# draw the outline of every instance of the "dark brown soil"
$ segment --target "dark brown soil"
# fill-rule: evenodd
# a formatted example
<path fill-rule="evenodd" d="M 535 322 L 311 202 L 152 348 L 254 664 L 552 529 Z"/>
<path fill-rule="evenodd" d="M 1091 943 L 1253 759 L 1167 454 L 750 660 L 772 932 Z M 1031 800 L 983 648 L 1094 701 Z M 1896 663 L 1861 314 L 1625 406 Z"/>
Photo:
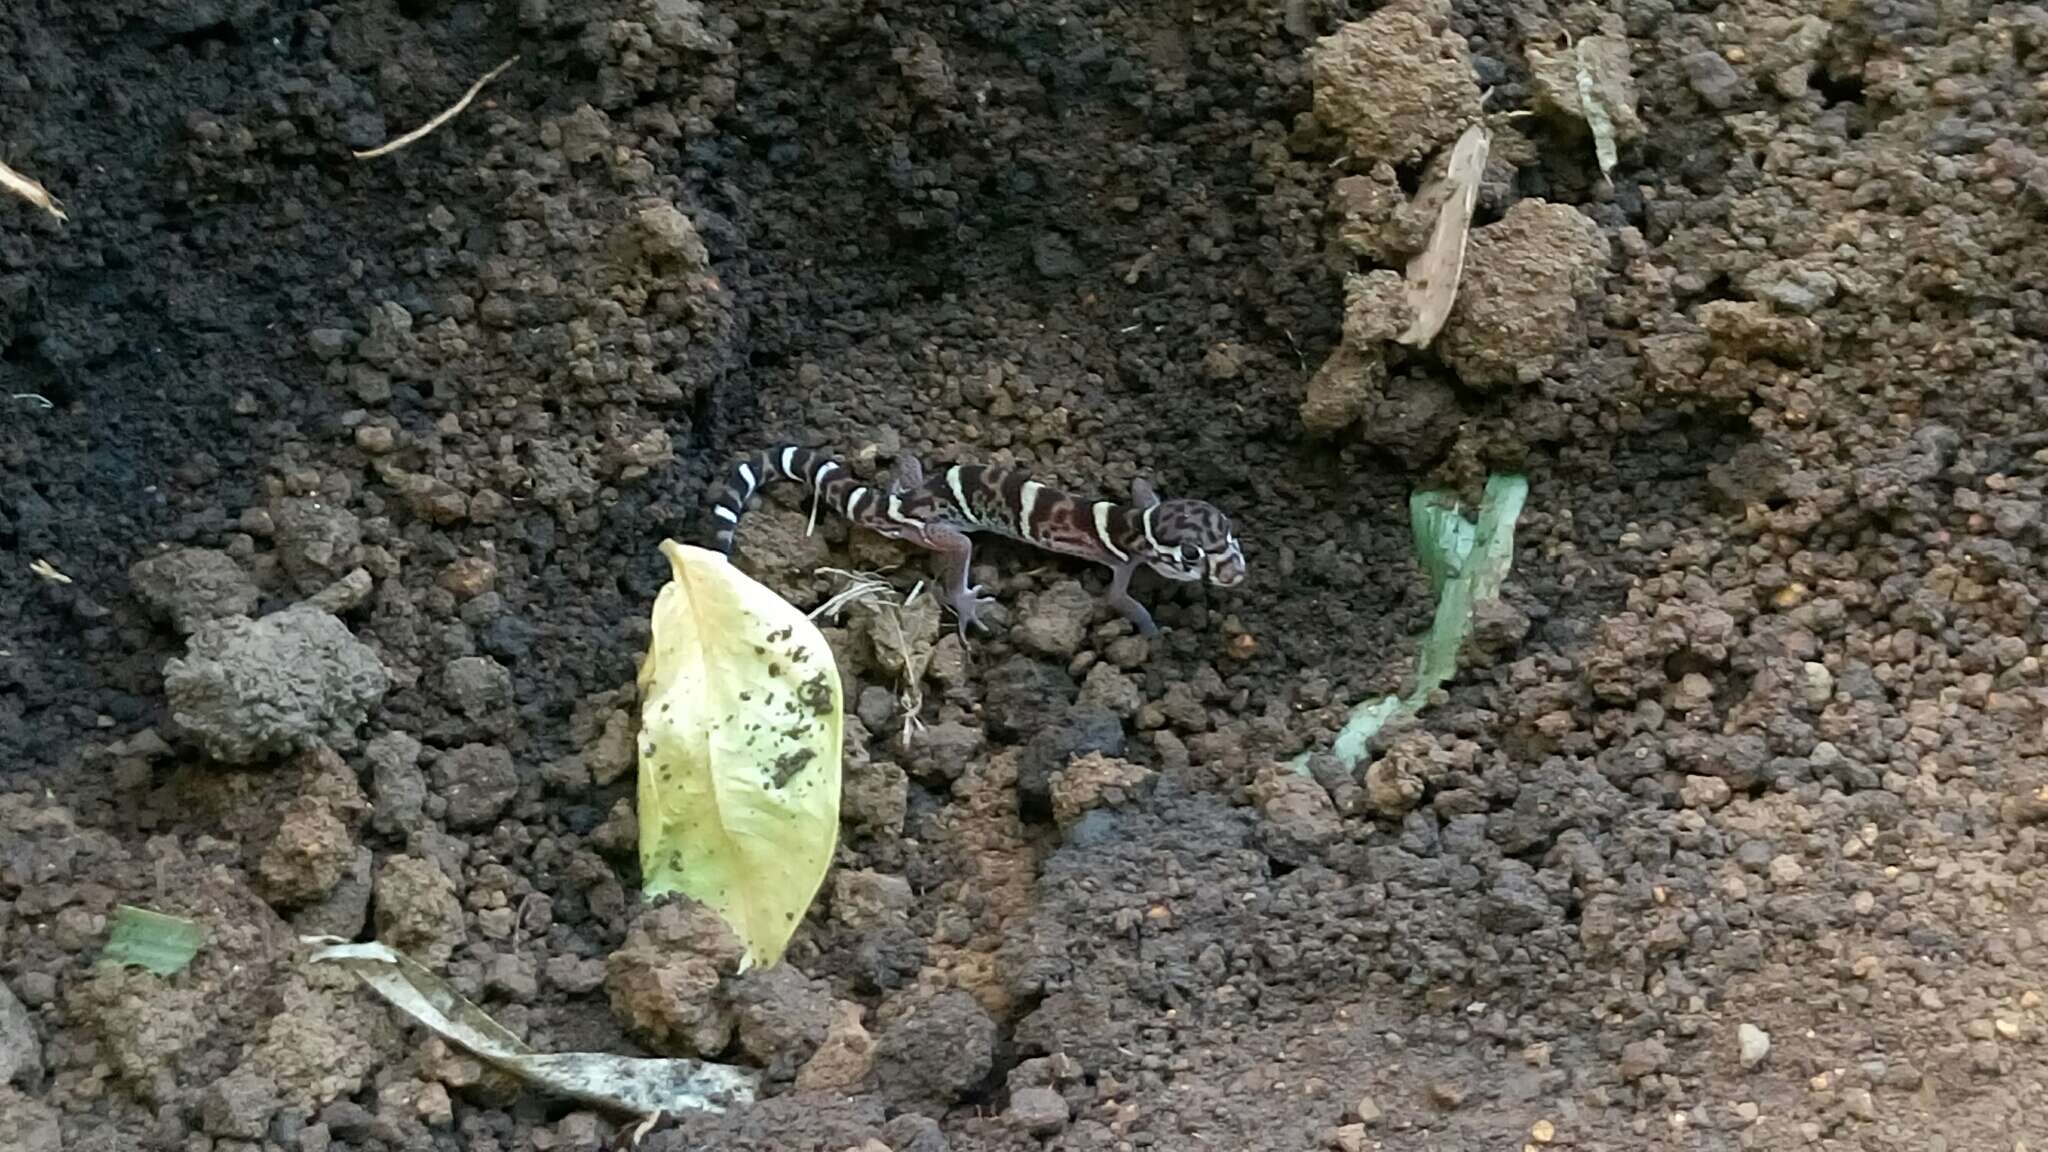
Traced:
<path fill-rule="evenodd" d="M 658 1129 L 653 1148 L 894 1149 L 1736 1148 L 2011 1149 L 2048 1144 L 2048 905 L 2039 844 L 2048 806 L 2042 502 L 2048 449 L 2048 16 L 2036 7 L 1740 2 L 1618 5 L 1648 128 L 1604 184 L 1584 133 L 1548 114 L 1500 120 L 1477 222 L 1540 198 L 1596 224 L 1609 252 L 1553 366 L 1525 381 L 1460 381 L 1478 331 L 1445 353 L 1395 354 L 1364 424 L 1324 440 L 1303 431 L 1302 397 L 1346 330 L 1340 180 L 1371 168 L 1313 120 L 1307 50 L 1365 8 L 1314 0 L 1211 6 L 1052 0 L 967 3 L 31 1 L 0 10 L 0 157 L 62 198 L 68 223 L 0 198 L 0 1148 L 591 1149 L 625 1127 L 506 1085 L 305 960 L 299 933 L 387 939 L 435 965 L 538 1048 L 700 1053 L 766 1070 L 763 1104 Z M 839 633 L 850 706 L 846 829 L 835 871 L 781 972 L 736 977 L 719 945 L 661 943 L 683 914 L 642 908 L 633 850 L 632 687 L 668 538 L 698 538 L 705 487 L 740 454 L 791 437 L 882 472 L 894 456 L 1021 462 L 1073 489 L 1121 495 L 1135 475 L 1233 514 L 1253 576 L 1231 592 L 1137 582 L 1166 633 L 1147 648 L 1099 602 L 1107 576 L 1002 543 L 977 552 L 1001 605 L 961 666 L 943 644 L 911 747 L 858 623 Z M 1398 687 L 1432 604 L 1407 540 L 1407 493 L 1510 467 L 1531 479 L 1512 580 L 1450 691 L 1358 774 L 1280 765 L 1326 746 L 1350 705 Z M 1535 106 L 1525 50 L 1603 31 L 1600 10 L 1485 2 L 1452 12 L 1492 111 Z M 912 561 L 766 500 L 741 531 L 741 560 L 807 607 L 828 588 L 810 570 Z M 92 966 L 117 903 L 200 918 L 209 944 L 174 980 Z M 427 119 L 512 54 L 519 60 L 460 118 L 395 156 L 350 157 Z"/>

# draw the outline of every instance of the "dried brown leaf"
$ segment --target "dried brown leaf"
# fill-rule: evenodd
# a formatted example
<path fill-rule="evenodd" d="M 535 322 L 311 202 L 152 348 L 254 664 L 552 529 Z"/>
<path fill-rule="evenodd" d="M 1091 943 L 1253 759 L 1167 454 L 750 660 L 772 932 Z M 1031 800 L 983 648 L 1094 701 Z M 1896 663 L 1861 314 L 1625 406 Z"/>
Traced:
<path fill-rule="evenodd" d="M 1406 274 L 1408 293 L 1416 316 L 1396 340 L 1411 347 L 1426 347 L 1441 330 L 1454 305 L 1473 213 L 1492 137 L 1482 125 L 1474 124 L 1455 142 L 1441 180 L 1418 192 L 1418 201 L 1442 197 L 1429 244 L 1409 262 Z"/>

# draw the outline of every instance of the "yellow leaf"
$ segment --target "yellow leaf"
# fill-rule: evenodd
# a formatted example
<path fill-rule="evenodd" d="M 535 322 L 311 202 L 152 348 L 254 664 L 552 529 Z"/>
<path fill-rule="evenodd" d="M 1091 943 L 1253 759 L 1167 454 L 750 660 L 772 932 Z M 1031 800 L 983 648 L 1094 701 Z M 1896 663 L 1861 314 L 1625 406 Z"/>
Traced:
<path fill-rule="evenodd" d="M 823 880 L 835 849 L 841 781 L 843 697 L 834 659 L 822 635 L 800 610 L 736 569 L 720 553 L 669 541 L 661 544 L 674 576 L 655 599 L 649 652 L 640 669 L 641 721 L 637 778 L 643 892 L 649 897 L 679 891 L 719 912 L 747 948 L 740 968 L 777 962 Z"/>

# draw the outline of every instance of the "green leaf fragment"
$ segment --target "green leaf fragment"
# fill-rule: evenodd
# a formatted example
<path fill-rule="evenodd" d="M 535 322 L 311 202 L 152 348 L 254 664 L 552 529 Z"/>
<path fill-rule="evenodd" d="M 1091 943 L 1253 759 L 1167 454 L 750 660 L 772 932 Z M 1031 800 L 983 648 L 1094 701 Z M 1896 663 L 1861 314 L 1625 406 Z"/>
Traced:
<path fill-rule="evenodd" d="M 100 954 L 99 963 L 103 965 L 140 967 L 164 977 L 174 976 L 188 966 L 203 941 L 203 929 L 193 921 L 129 905 L 119 905 L 115 911 L 108 941 Z"/>

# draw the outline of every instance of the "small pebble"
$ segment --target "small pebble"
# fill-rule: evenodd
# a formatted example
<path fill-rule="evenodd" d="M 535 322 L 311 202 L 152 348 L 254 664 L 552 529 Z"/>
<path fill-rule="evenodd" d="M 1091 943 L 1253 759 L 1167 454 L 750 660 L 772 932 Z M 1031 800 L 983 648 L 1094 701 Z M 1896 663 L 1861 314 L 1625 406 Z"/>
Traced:
<path fill-rule="evenodd" d="M 1754 1068 L 1763 1061 L 1770 1051 L 1771 1041 L 1769 1033 L 1753 1024 L 1745 1022 L 1738 1026 L 1738 1041 L 1741 1066 L 1746 1070 Z"/>
<path fill-rule="evenodd" d="M 1688 807 L 1702 807 L 1716 810 L 1728 803 L 1732 795 L 1731 788 L 1727 781 L 1718 777 L 1690 775 L 1685 778 L 1680 793 L 1682 802 Z"/>
<path fill-rule="evenodd" d="M 1630 1042 L 1624 1046 L 1620 1059 L 1620 1074 L 1625 1081 L 1635 1081 L 1661 1069 L 1669 1054 L 1668 1050 L 1664 1044 L 1654 1038 Z"/>
<path fill-rule="evenodd" d="M 1025 1087 L 1012 1094 L 1011 1113 L 1013 1121 L 1032 1135 L 1042 1137 L 1056 1134 L 1068 1124 L 1070 1116 L 1068 1105 L 1057 1091 L 1049 1087 Z"/>
<path fill-rule="evenodd" d="M 1973 1070 L 1983 1074 L 1995 1075 L 2001 1073 L 2001 1062 L 1998 1048 L 1995 1043 L 1987 1041 L 1971 1045 L 1970 1060 Z"/>
<path fill-rule="evenodd" d="M 1804 696 L 1809 705 L 1817 708 L 1825 705 L 1832 699 L 1834 687 L 1833 677 L 1829 669 L 1823 664 L 1816 662 L 1806 662 L 1803 667 L 1805 677 Z"/>
<path fill-rule="evenodd" d="M 1673 691 L 1671 699 L 1674 710 L 1681 713 L 1688 712 L 1711 703 L 1714 691 L 1712 682 L 1699 672 L 1689 672 L 1683 676 Z"/>

